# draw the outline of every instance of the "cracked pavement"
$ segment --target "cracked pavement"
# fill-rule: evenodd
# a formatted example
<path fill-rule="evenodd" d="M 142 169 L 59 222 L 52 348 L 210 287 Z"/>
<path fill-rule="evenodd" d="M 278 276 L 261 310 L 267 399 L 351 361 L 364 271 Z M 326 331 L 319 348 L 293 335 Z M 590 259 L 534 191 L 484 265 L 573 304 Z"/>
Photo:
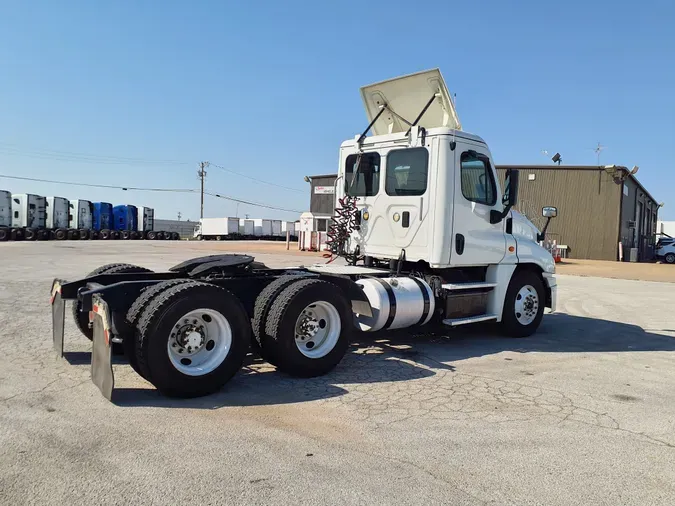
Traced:
<path fill-rule="evenodd" d="M 269 365 L 250 356 L 242 370 L 219 394 L 184 401 L 162 398 L 124 363 L 115 363 L 118 396 L 114 405 L 103 399 L 89 377 L 89 346 L 66 314 L 66 359 L 56 359 L 52 350 L 48 292 L 52 277 L 76 278 L 102 264 L 123 261 L 161 270 L 190 257 L 211 253 L 209 245 L 165 242 L 0 243 L 0 357 L 0 504 L 424 504 L 580 504 L 675 505 L 675 295 L 673 284 L 565 276 L 559 276 L 559 313 L 546 315 L 539 333 L 527 339 L 506 339 L 489 326 L 449 331 L 437 328 L 357 335 L 348 354 L 336 370 L 322 378 L 296 379 L 279 374 Z M 294 255 L 260 254 L 256 258 L 273 266 L 288 266 L 317 260 Z M 227 246 L 246 252 L 245 242 Z"/>

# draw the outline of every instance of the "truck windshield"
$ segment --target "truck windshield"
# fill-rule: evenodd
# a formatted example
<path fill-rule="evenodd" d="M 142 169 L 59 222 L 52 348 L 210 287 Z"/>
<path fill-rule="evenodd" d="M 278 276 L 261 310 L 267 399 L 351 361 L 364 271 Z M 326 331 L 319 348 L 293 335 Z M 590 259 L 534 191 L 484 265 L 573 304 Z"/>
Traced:
<path fill-rule="evenodd" d="M 379 189 L 381 159 L 379 153 L 362 153 L 361 155 L 355 154 L 347 156 L 345 171 L 345 191 L 347 195 L 354 196 L 373 196 L 377 194 Z"/>

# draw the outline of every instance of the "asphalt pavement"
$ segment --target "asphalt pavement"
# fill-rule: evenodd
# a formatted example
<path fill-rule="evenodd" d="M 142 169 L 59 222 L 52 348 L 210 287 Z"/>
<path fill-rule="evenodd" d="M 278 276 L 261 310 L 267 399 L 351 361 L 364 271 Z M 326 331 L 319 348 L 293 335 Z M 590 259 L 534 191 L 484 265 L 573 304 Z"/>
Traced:
<path fill-rule="evenodd" d="M 0 504 L 215 504 L 358 504 L 675 505 L 675 292 L 673 284 L 573 276 L 559 276 L 559 312 L 546 315 L 538 334 L 526 339 L 504 339 L 490 326 L 448 331 L 429 328 L 415 333 L 401 331 L 358 336 L 342 364 L 327 376 L 307 380 L 289 378 L 253 356 L 219 394 L 187 401 L 162 398 L 124 363 L 115 364 L 119 393 L 116 403 L 106 401 L 89 379 L 89 343 L 66 317 L 66 359 L 56 359 L 51 348 L 51 317 L 48 294 L 53 276 L 74 279 L 103 264 L 122 261 L 162 270 L 193 256 L 206 255 L 210 247 L 171 242 L 82 242 L 0 243 Z M 256 255 L 270 266 L 307 264 L 308 258 L 280 253 Z"/>

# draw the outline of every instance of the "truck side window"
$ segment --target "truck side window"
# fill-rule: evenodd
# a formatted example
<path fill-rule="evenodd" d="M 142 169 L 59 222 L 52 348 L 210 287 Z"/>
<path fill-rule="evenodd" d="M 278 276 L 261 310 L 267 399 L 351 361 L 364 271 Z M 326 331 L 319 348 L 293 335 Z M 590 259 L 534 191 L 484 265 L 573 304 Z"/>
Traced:
<path fill-rule="evenodd" d="M 487 157 L 473 151 L 468 151 L 461 154 L 461 188 L 463 196 L 470 201 L 490 206 L 496 204 L 496 187 L 489 161 Z"/>
<path fill-rule="evenodd" d="M 416 196 L 423 195 L 426 191 L 427 187 L 428 169 L 428 160 L 429 156 L 427 148 L 413 148 L 407 149 L 392 150 L 387 155 L 387 164 L 385 186 L 386 195 L 399 196 Z"/>
<path fill-rule="evenodd" d="M 346 160 L 345 175 L 345 191 L 347 195 L 354 196 L 374 196 L 379 192 L 380 168 L 381 159 L 379 153 L 363 153 L 360 157 L 356 154 L 349 155 Z M 359 162 L 358 171 L 356 165 L 358 160 Z"/>

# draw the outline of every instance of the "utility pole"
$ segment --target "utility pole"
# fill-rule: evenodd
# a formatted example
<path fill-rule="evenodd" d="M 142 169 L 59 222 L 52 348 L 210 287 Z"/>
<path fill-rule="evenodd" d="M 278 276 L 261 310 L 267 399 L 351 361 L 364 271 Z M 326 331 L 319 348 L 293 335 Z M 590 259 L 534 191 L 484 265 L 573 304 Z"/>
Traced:
<path fill-rule="evenodd" d="M 180 222 L 181 218 L 182 215 L 180 211 L 177 214 L 178 222 L 179 220 Z"/>
<path fill-rule="evenodd" d="M 200 214 L 200 218 L 203 219 L 204 209 L 204 180 L 207 174 L 205 168 L 209 166 L 209 162 L 207 161 L 205 162 L 200 162 L 199 166 L 200 168 L 197 173 L 197 174 L 201 181 L 201 201 Z"/>

